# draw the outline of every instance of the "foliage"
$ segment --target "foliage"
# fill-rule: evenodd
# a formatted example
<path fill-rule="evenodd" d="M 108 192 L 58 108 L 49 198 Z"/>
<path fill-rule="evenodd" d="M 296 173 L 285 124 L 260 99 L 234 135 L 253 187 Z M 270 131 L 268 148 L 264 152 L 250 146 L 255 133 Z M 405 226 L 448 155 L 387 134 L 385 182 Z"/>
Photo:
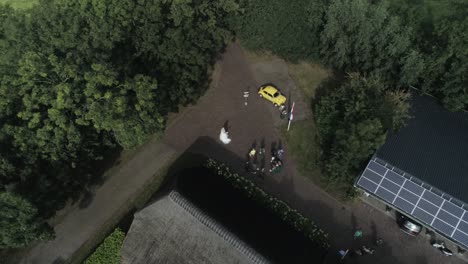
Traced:
<path fill-rule="evenodd" d="M 268 49 L 279 55 L 291 60 L 295 60 L 309 58 L 316 58 L 318 55 L 319 33 L 322 26 L 323 14 L 327 0 L 318 0 L 314 1 L 304 0 L 295 1 L 279 0 L 245 0 L 243 5 L 245 12 L 237 18 L 237 33 L 245 46 L 251 49 Z"/>
<path fill-rule="evenodd" d="M 84 261 L 84 264 L 117 264 L 121 263 L 121 251 L 125 237 L 125 233 L 119 228 L 117 228 L 110 234 L 96 250 L 93 254 Z"/>
<path fill-rule="evenodd" d="M 13 8 L 18 9 L 28 9 L 32 7 L 33 5 L 37 3 L 37 0 L 0 0 L 0 5 L 4 4 L 7 5 L 11 5 Z"/>
<path fill-rule="evenodd" d="M 294 227 L 297 231 L 301 232 L 312 241 L 324 248 L 329 248 L 328 236 L 329 235 L 322 230 L 311 220 L 307 218 L 284 202 L 272 196 L 257 186 L 251 181 L 234 173 L 225 165 L 209 158 L 205 165 L 208 168 L 212 170 L 217 174 L 222 176 L 235 188 L 244 192 L 247 196 L 261 205 L 271 210 L 275 213 L 285 222 Z"/>
<path fill-rule="evenodd" d="M 402 27 L 398 17 L 390 15 L 387 6 L 387 2 L 383 1 L 372 4 L 367 0 L 357 0 L 353 1 L 341 0 L 334 0 L 330 5 L 326 14 L 324 29 L 321 34 L 321 48 L 322 60 L 327 64 L 346 72 L 358 71 L 367 75 L 378 75 L 380 79 L 390 83 L 394 81 L 395 76 L 399 76 L 402 62 L 400 58 L 408 52 L 410 44 L 406 30 Z"/>
<path fill-rule="evenodd" d="M 16 10 L 0 4 L 0 190 L 8 189 L 33 202 L 42 217 L 50 217 L 70 198 L 78 199 L 81 190 L 99 173 L 100 161 L 110 152 L 117 152 L 121 148 L 133 148 L 146 141 L 152 134 L 163 132 L 168 112 L 178 110 L 179 105 L 184 105 L 194 102 L 207 88 L 209 67 L 234 35 L 230 19 L 240 10 L 236 0 L 213 1 L 207 0 L 193 1 L 185 0 L 181 1 L 81 0 L 41 0 L 29 10 Z"/>
<path fill-rule="evenodd" d="M 24 246 L 35 240 L 45 240 L 53 238 L 53 230 L 39 217 L 37 208 L 25 199 L 8 191 L 0 192 L 0 213 L 0 248 L 16 248 Z"/>
<path fill-rule="evenodd" d="M 330 184 L 339 185 L 345 185 L 351 188 L 353 182 L 363 165 L 375 151 L 379 147 L 383 144 L 388 130 L 396 130 L 402 126 L 408 117 L 408 101 L 409 95 L 400 91 L 396 93 L 386 91 L 378 79 L 372 78 L 367 79 L 355 74 L 351 74 L 346 82 L 336 89 L 330 91 L 319 99 L 315 111 L 315 115 L 321 145 L 323 151 L 322 160 L 325 174 Z"/>
<path fill-rule="evenodd" d="M 399 15 L 410 28 L 412 41 L 415 50 L 412 56 L 410 65 L 403 74 L 416 80 L 412 84 L 420 87 L 425 91 L 433 94 L 441 98 L 446 107 L 452 110 L 466 109 L 468 105 L 468 32 L 468 18 L 467 14 L 468 2 L 464 0 L 454 0 L 440 1 L 432 0 L 402 1 L 391 1 L 391 7 L 394 13 Z M 413 68 L 419 68 L 415 72 Z"/>
<path fill-rule="evenodd" d="M 440 98 L 447 108 L 453 110 L 467 109 L 468 105 L 468 48 L 468 17 L 466 13 L 468 9 L 468 1 L 462 0 L 439 1 L 435 0 L 397 0 L 393 1 L 385 0 L 374 1 L 366 0 L 307 0 L 296 1 L 276 0 L 272 1 L 262 0 L 245 0 L 245 13 L 237 19 L 238 34 L 246 48 L 259 50 L 268 49 L 288 60 L 319 59 L 325 64 L 343 72 L 359 72 L 364 76 L 377 76 L 385 85 L 395 88 L 413 86 L 418 87 Z"/>

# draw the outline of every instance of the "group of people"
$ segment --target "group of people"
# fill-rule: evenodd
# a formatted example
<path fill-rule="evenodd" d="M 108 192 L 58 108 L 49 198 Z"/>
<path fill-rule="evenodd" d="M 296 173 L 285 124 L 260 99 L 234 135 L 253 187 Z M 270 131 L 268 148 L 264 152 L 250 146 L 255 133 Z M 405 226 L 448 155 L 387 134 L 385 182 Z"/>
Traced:
<path fill-rule="evenodd" d="M 270 163 L 270 173 L 276 173 L 282 170 L 283 164 L 282 158 L 284 153 L 284 150 L 281 148 L 280 147 L 277 151 L 274 147 L 272 150 L 272 157 Z"/>
<path fill-rule="evenodd" d="M 352 251 L 346 250 L 340 250 L 339 253 L 341 257 L 342 262 L 348 254 L 349 251 L 350 253 L 350 254 L 355 256 L 372 255 L 375 253 L 375 248 L 369 246 L 364 245 Z M 353 236 L 354 240 L 358 240 L 362 238 L 363 234 L 362 230 L 358 229 L 354 232 Z M 379 246 L 383 244 L 383 240 L 381 238 L 377 238 L 374 245 Z"/>
<path fill-rule="evenodd" d="M 260 175 L 263 175 L 265 171 L 265 162 L 266 156 L 265 158 L 266 153 L 265 148 L 263 145 L 259 147 L 258 154 L 254 144 L 249 151 L 246 164 L 246 170 L 254 174 L 260 173 Z M 277 173 L 281 170 L 283 166 L 283 162 L 282 158 L 284 153 L 284 151 L 281 147 L 277 149 L 272 147 L 270 165 L 269 173 Z M 258 158 L 260 158 L 260 162 L 258 162 Z"/>

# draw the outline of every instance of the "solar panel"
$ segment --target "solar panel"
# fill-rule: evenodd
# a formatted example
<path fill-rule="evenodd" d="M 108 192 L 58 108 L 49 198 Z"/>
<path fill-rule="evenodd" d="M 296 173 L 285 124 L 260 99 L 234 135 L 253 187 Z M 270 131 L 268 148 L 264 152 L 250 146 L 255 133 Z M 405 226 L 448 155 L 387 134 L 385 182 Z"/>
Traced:
<path fill-rule="evenodd" d="M 378 158 L 375 157 L 369 161 L 368 165 L 356 183 L 357 186 L 385 201 L 444 235 L 453 240 L 462 246 L 468 249 L 468 205 L 461 202 L 447 194 L 425 183 Z"/>

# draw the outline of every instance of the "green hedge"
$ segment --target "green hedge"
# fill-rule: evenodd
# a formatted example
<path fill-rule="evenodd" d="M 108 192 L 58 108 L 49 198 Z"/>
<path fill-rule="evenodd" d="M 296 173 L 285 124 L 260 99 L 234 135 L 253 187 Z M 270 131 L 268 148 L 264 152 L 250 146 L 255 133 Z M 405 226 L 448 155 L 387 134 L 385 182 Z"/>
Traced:
<path fill-rule="evenodd" d="M 274 197 L 255 185 L 253 182 L 235 173 L 231 172 L 230 168 L 223 164 L 212 159 L 208 159 L 205 166 L 210 169 L 211 169 L 217 174 L 222 176 L 237 189 L 242 190 L 248 197 L 257 202 L 262 206 L 268 208 L 278 215 L 283 221 L 294 227 L 297 231 L 301 232 L 312 241 L 326 249 L 330 248 L 329 247 L 328 234 L 322 230 L 311 220 L 305 217 L 296 210 L 291 208 L 288 204 Z"/>
<path fill-rule="evenodd" d="M 121 263 L 121 250 L 125 236 L 125 234 L 120 228 L 116 228 L 114 232 L 110 234 L 96 250 L 91 256 L 84 261 L 84 264 L 117 264 Z"/>

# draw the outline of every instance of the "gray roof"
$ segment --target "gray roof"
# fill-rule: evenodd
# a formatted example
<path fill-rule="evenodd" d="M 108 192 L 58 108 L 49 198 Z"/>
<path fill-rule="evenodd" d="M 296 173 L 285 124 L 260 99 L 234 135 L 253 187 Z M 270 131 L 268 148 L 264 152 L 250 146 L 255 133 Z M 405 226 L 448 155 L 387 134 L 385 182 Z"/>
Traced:
<path fill-rule="evenodd" d="M 404 128 L 395 134 L 389 135 L 384 145 L 377 151 L 376 156 L 381 159 L 442 191 L 468 204 L 468 112 L 450 112 L 444 109 L 434 97 L 413 94 L 410 113 L 412 117 Z"/>
<path fill-rule="evenodd" d="M 203 263 L 269 263 L 266 259 L 244 243 L 233 234 L 226 230 L 217 222 L 207 215 L 176 191 L 172 191 L 169 195 L 162 198 L 135 214 L 133 222 L 124 242 L 122 253 L 122 263 L 192 263 L 196 264 Z"/>

